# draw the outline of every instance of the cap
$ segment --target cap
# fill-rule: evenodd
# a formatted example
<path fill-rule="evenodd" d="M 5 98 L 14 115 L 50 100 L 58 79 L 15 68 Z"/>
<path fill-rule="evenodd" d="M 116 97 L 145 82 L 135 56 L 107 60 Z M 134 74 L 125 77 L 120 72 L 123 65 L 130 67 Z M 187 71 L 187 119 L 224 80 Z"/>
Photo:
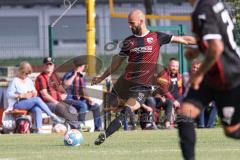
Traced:
<path fill-rule="evenodd" d="M 53 58 L 49 57 L 45 57 L 43 60 L 43 63 L 46 64 L 53 64 L 54 62 Z"/>

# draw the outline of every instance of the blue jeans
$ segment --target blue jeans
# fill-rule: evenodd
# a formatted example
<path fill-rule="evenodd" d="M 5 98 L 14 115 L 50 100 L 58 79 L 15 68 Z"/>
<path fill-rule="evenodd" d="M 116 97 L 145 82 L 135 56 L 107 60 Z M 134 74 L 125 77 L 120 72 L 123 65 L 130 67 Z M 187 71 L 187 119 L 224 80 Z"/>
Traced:
<path fill-rule="evenodd" d="M 214 102 L 212 106 L 208 106 L 204 108 L 201 112 L 199 116 L 199 127 L 202 128 L 213 128 L 214 126 L 215 118 L 216 120 L 217 111 L 215 103 Z"/>
<path fill-rule="evenodd" d="M 152 97 L 147 97 L 146 102 L 145 100 L 145 104 L 154 108 L 159 109 L 160 109 L 161 106 L 165 111 L 165 116 L 163 120 L 166 121 L 167 121 L 171 122 L 171 118 L 172 114 L 173 104 L 171 100 L 167 98 L 166 97 L 166 101 L 164 103 L 160 98 Z"/>
<path fill-rule="evenodd" d="M 100 106 L 96 103 L 92 104 L 94 105 L 89 104 L 86 100 L 80 100 L 69 99 L 65 100 L 66 103 L 73 106 L 77 109 L 78 109 L 80 113 L 79 116 L 79 121 L 83 122 L 84 123 L 86 119 L 86 115 L 87 111 L 91 111 L 93 112 L 93 116 L 94 120 L 95 130 L 103 128 L 102 127 L 102 122 L 100 112 Z"/>
<path fill-rule="evenodd" d="M 19 101 L 14 104 L 14 108 L 18 109 L 22 109 L 27 110 L 33 112 L 35 121 L 36 121 L 36 127 L 37 129 L 41 128 L 42 124 L 42 111 L 46 113 L 48 116 L 52 116 L 53 114 L 48 107 L 45 102 L 43 102 L 41 98 L 37 97 L 31 97 L 33 98 L 24 99 Z"/>

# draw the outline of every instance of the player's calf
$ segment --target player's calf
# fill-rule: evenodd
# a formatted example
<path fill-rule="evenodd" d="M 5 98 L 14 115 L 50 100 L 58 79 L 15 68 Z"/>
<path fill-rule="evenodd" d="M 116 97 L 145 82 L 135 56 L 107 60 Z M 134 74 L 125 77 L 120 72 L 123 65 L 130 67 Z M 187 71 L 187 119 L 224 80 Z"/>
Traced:
<path fill-rule="evenodd" d="M 180 140 L 180 146 L 182 150 L 182 154 L 185 160 L 194 160 L 195 154 L 194 150 L 195 146 L 196 138 L 194 126 L 193 119 L 185 116 L 183 115 L 179 115 L 177 116 L 178 132 Z"/>
<path fill-rule="evenodd" d="M 122 125 L 125 120 L 126 122 L 127 117 L 131 115 L 132 113 L 131 108 L 129 107 L 125 107 L 121 112 L 119 116 L 114 119 L 109 125 L 105 132 L 101 133 L 100 134 L 96 140 L 95 141 L 95 145 L 99 145 L 105 141 L 105 139 L 109 137 L 110 136 L 119 129 Z"/>
<path fill-rule="evenodd" d="M 179 137 L 180 139 L 180 144 L 182 151 L 183 156 L 185 160 L 194 160 L 195 156 L 195 151 L 196 135 L 194 127 L 194 120 L 200 112 L 200 110 L 190 103 L 184 102 L 186 103 L 183 103 L 181 108 L 178 111 L 177 120 Z"/>

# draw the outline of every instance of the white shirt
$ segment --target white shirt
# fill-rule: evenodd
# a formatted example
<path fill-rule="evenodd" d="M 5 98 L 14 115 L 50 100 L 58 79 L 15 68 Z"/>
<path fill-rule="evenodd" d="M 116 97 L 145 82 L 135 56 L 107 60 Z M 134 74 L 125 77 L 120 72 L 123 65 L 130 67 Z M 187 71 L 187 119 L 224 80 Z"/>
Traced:
<path fill-rule="evenodd" d="M 33 91 L 36 91 L 33 81 L 29 78 L 28 77 L 24 80 L 21 79 L 17 77 L 15 77 L 12 81 L 8 87 L 7 92 L 8 106 L 8 110 L 12 110 L 14 105 L 17 101 L 17 94 L 25 93 Z"/>

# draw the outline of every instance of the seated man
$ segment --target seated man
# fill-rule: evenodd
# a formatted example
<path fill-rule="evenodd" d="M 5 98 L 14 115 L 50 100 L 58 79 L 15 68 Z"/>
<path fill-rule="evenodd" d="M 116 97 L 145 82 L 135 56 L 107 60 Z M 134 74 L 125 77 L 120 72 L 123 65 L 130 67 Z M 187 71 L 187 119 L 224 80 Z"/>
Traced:
<path fill-rule="evenodd" d="M 167 101 L 170 100 L 171 100 L 173 104 L 172 115 L 174 115 L 175 108 L 176 109 L 180 107 L 180 101 L 182 97 L 183 93 L 183 78 L 181 74 L 179 72 L 179 62 L 176 58 L 172 58 L 169 60 L 168 67 L 168 68 L 161 72 L 157 77 L 157 84 L 159 87 L 156 91 L 156 95 L 162 95 L 157 97 L 157 99 L 161 101 L 166 99 Z M 171 120 L 172 126 L 174 121 L 175 116 L 171 116 Z"/>
<path fill-rule="evenodd" d="M 61 84 L 61 81 L 57 74 L 54 71 L 54 63 L 52 58 L 50 57 L 45 57 L 43 61 L 43 70 L 41 74 L 36 78 L 35 84 L 38 95 L 42 98 L 44 102 L 46 102 L 50 109 L 59 116 L 65 119 L 68 124 L 73 128 L 79 129 L 80 128 L 80 124 L 78 120 L 78 114 L 76 109 L 64 101 L 65 100 L 67 95 L 65 90 Z"/>
<path fill-rule="evenodd" d="M 217 108 L 215 103 L 214 101 L 212 102 L 202 110 L 199 116 L 198 127 L 201 128 L 214 128 L 214 124 L 217 116 Z"/>
<path fill-rule="evenodd" d="M 79 59 L 75 59 L 73 63 L 73 69 L 65 74 L 63 78 L 63 82 L 64 84 L 67 88 L 67 97 L 65 101 L 69 104 L 70 104 L 76 107 L 80 112 L 80 121 L 84 123 L 85 123 L 85 118 L 87 110 L 92 111 L 93 113 L 94 123 L 95 127 L 95 131 L 100 131 L 102 128 L 102 123 L 100 115 L 100 106 L 96 103 L 89 97 L 87 95 L 85 89 L 86 86 L 84 76 L 85 64 L 82 62 L 80 62 L 84 60 Z"/>
<path fill-rule="evenodd" d="M 152 127 L 156 128 L 155 125 L 156 124 L 159 122 L 159 116 L 160 112 L 159 112 L 162 108 L 165 112 L 165 116 L 162 118 L 160 118 L 160 122 L 164 122 L 164 125 L 166 129 L 169 129 L 173 127 L 172 125 L 171 127 L 172 116 L 172 112 L 173 104 L 171 100 L 165 97 L 158 94 L 157 94 L 153 97 L 148 97 L 146 100 L 144 106 L 143 104 L 143 109 L 150 111 L 153 110 L 153 116 L 154 124 L 153 122 Z"/>
<path fill-rule="evenodd" d="M 158 129 L 155 122 L 155 118 L 154 114 L 156 110 L 156 103 L 153 97 L 149 97 L 147 98 L 146 98 L 145 102 L 141 105 L 140 112 L 140 125 L 142 129 L 149 130 L 154 129 L 152 130 Z"/>

